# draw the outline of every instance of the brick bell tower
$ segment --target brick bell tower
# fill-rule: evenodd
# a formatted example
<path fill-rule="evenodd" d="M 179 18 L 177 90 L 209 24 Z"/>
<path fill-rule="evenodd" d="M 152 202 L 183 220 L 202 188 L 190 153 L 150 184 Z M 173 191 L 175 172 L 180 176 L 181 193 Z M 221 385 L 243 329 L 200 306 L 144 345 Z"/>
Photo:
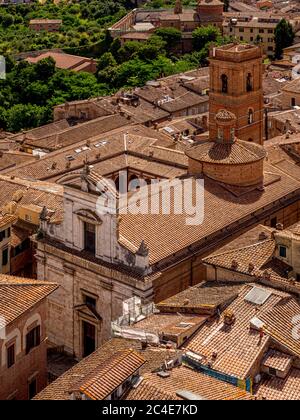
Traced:
<path fill-rule="evenodd" d="M 217 136 L 216 116 L 220 110 L 225 108 L 236 116 L 236 137 L 242 140 L 263 144 L 263 113 L 264 107 L 262 83 L 263 70 L 262 61 L 262 51 L 261 47 L 252 45 L 232 44 L 210 49 L 210 83 L 209 106 L 209 119 L 210 139 L 214 140 Z"/>

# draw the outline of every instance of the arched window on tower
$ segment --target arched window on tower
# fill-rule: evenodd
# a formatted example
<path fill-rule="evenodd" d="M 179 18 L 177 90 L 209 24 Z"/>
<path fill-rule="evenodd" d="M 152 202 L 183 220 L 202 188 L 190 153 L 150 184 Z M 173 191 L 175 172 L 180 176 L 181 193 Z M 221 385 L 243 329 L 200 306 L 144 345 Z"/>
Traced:
<path fill-rule="evenodd" d="M 248 73 L 247 77 L 246 86 L 247 92 L 249 92 L 253 90 L 252 76 L 251 73 Z"/>
<path fill-rule="evenodd" d="M 252 124 L 254 121 L 254 113 L 252 109 L 249 109 L 248 112 L 248 124 Z"/>
<path fill-rule="evenodd" d="M 224 74 L 222 74 L 221 79 L 222 89 L 222 93 L 228 93 L 228 77 Z"/>

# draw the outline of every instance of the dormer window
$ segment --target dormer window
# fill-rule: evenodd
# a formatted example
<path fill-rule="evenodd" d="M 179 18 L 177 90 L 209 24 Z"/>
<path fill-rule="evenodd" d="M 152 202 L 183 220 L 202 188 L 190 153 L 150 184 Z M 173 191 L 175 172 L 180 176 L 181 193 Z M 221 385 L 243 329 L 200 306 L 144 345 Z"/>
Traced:
<path fill-rule="evenodd" d="M 284 246 L 279 246 L 279 256 L 282 258 L 287 258 L 287 248 Z"/>

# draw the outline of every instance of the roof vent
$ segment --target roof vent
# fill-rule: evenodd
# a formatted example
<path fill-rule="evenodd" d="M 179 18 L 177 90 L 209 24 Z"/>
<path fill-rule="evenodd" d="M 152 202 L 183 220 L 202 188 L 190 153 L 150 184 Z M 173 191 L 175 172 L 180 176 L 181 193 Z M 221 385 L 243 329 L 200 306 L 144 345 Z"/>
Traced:
<path fill-rule="evenodd" d="M 259 236 L 259 240 L 262 241 L 268 239 L 268 237 L 267 233 L 262 231 L 263 232 L 260 232 Z"/>
<path fill-rule="evenodd" d="M 227 325 L 233 325 L 236 319 L 234 314 L 233 311 L 229 310 L 226 310 L 224 313 L 224 323 Z"/>
<path fill-rule="evenodd" d="M 72 155 L 68 155 L 64 158 L 68 161 L 72 161 L 76 159 L 72 156 Z"/>
<path fill-rule="evenodd" d="M 254 264 L 253 263 L 249 263 L 248 270 L 249 273 L 253 272 L 255 268 Z"/>
<path fill-rule="evenodd" d="M 250 328 L 251 328 L 255 330 L 259 331 L 264 327 L 264 323 L 257 317 L 253 317 L 250 321 Z"/>
<path fill-rule="evenodd" d="M 24 194 L 22 190 L 19 190 L 15 191 L 12 197 L 12 201 L 18 202 L 22 199 Z"/>
<path fill-rule="evenodd" d="M 285 230 L 284 229 L 284 228 L 283 224 L 279 223 L 276 225 L 276 230 L 281 231 Z"/>
<path fill-rule="evenodd" d="M 189 305 L 190 301 L 189 299 L 184 299 L 183 304 L 185 306 Z"/>
<path fill-rule="evenodd" d="M 207 400 L 206 398 L 200 395 L 187 390 L 178 390 L 177 392 L 176 390 L 176 395 L 181 398 L 185 400 Z"/>
<path fill-rule="evenodd" d="M 271 273 L 266 270 L 263 272 L 263 276 L 265 280 L 270 280 L 271 278 Z"/>
<path fill-rule="evenodd" d="M 157 377 L 158 375 L 159 377 L 164 379 L 170 377 L 170 373 L 169 372 L 161 371 L 157 373 Z"/>

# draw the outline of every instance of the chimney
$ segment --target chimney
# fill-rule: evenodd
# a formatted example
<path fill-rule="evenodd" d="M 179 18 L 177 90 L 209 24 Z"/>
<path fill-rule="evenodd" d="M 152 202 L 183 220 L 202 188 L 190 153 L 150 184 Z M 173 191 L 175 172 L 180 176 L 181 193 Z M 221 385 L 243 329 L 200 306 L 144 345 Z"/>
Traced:
<path fill-rule="evenodd" d="M 239 267 L 239 263 L 235 260 L 233 260 L 231 266 L 232 269 L 235 270 Z"/>
<path fill-rule="evenodd" d="M 266 232 L 261 232 L 259 235 L 259 241 L 263 241 L 269 238 L 268 237 L 268 236 Z"/>

